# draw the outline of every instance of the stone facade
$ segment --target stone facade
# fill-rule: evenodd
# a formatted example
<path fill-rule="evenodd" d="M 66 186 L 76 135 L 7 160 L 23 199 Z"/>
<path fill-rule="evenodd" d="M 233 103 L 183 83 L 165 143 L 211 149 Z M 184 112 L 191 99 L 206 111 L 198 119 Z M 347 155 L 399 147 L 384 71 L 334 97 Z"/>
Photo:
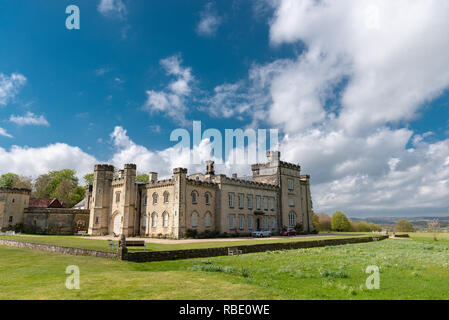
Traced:
<path fill-rule="evenodd" d="M 267 152 L 268 163 L 252 165 L 253 179 L 240 179 L 234 174 L 232 178 L 224 175 L 216 175 L 213 162 L 207 162 L 206 173 L 187 175 L 187 168 L 174 168 L 172 178 L 159 181 L 157 173 L 151 172 L 148 183 L 136 183 L 136 165 L 128 164 L 115 175 L 113 165 L 96 165 L 94 169 L 94 179 L 90 201 L 89 235 L 122 234 L 128 236 L 140 235 L 153 237 L 182 238 L 190 230 L 246 235 L 256 230 L 270 230 L 276 233 L 284 227 L 293 227 L 297 224 L 302 224 L 304 233 L 312 232 L 312 204 L 310 192 L 310 176 L 300 174 L 300 166 L 280 161 L 280 152 Z"/>
<path fill-rule="evenodd" d="M 54 234 L 73 234 L 79 231 L 87 231 L 88 227 L 90 210 L 81 210 L 61 208 L 29 208 L 31 190 L 27 189 L 9 188 L 0 188 L 0 231 L 5 231 L 9 229 L 18 227 L 19 230 L 29 233 Z"/>

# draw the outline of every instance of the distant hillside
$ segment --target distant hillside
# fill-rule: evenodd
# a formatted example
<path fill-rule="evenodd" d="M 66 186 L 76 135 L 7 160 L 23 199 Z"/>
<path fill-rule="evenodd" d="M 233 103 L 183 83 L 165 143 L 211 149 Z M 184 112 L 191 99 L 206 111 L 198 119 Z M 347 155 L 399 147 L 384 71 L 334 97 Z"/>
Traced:
<path fill-rule="evenodd" d="M 425 230 L 427 226 L 427 221 L 438 220 L 440 223 L 440 228 L 448 228 L 449 224 L 449 216 L 439 217 L 431 217 L 425 216 L 427 217 L 379 217 L 357 218 L 351 218 L 351 220 L 356 221 L 364 221 L 382 225 L 383 229 L 391 230 L 399 219 L 404 219 L 410 221 L 417 230 Z"/>

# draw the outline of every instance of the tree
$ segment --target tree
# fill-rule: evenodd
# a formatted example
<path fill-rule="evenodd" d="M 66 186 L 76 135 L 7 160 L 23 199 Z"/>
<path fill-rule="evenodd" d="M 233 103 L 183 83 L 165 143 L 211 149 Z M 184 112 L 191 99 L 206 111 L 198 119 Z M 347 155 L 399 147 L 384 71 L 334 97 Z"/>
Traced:
<path fill-rule="evenodd" d="M 395 229 L 396 232 L 414 232 L 414 230 L 413 226 L 409 221 L 404 219 L 401 219 L 396 222 Z"/>
<path fill-rule="evenodd" d="M 85 183 L 88 187 L 88 185 L 93 185 L 94 175 L 95 174 L 92 173 L 84 175 L 83 180 L 84 178 Z"/>
<path fill-rule="evenodd" d="M 32 179 L 27 177 L 20 176 L 16 174 L 12 173 L 7 173 L 0 176 L 0 187 L 18 188 L 22 188 L 31 189 L 32 187 Z"/>
<path fill-rule="evenodd" d="M 429 221 L 427 223 L 427 232 L 432 233 L 433 233 L 434 242 L 438 240 L 437 237 L 440 232 L 440 224 L 438 220 L 436 218 L 435 220 Z"/>
<path fill-rule="evenodd" d="M 137 174 L 136 180 L 137 182 L 148 183 L 149 181 L 149 175 L 147 174 L 139 174 L 138 176 Z"/>
<path fill-rule="evenodd" d="M 35 182 L 35 189 L 33 193 L 33 197 L 44 198 L 56 198 L 67 207 L 72 207 L 83 199 L 85 195 L 85 188 L 78 185 L 78 179 L 74 170 L 68 169 L 57 171 L 52 171 L 47 174 L 40 175 Z"/>
<path fill-rule="evenodd" d="M 350 222 L 349 220 L 343 212 L 339 211 L 338 211 L 333 214 L 333 215 L 331 219 L 331 227 L 333 231 L 345 232 L 350 231 Z"/>
<path fill-rule="evenodd" d="M 319 231 L 331 231 L 331 219 L 327 214 L 321 213 L 322 214 L 318 214 L 319 222 Z"/>
<path fill-rule="evenodd" d="M 320 231 L 320 220 L 318 215 L 314 213 L 312 213 L 312 221 L 313 229 L 317 231 Z"/>
<path fill-rule="evenodd" d="M 363 221 L 362 221 L 360 222 L 359 222 L 357 230 L 359 232 L 368 232 L 372 231 L 368 223 L 367 223 Z"/>

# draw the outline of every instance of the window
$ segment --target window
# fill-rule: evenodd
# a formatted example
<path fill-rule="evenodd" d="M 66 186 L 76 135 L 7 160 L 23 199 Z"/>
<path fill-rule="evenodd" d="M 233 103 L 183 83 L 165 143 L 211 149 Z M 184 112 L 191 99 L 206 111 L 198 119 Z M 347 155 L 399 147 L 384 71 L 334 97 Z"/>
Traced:
<path fill-rule="evenodd" d="M 198 225 L 198 215 L 197 213 L 193 213 L 192 216 L 192 221 L 191 223 L 192 227 L 197 227 Z"/>
<path fill-rule="evenodd" d="M 273 212 L 274 208 L 274 198 L 270 198 L 270 210 L 272 210 Z"/>
<path fill-rule="evenodd" d="M 208 211 L 205 215 L 205 227 L 210 227 L 211 225 L 211 215 Z"/>
<path fill-rule="evenodd" d="M 156 193 L 154 193 L 152 197 L 153 197 L 153 205 L 158 203 L 158 194 Z"/>
<path fill-rule="evenodd" d="M 192 197 L 192 204 L 197 204 L 197 201 L 198 195 L 196 191 L 193 191 L 191 195 Z"/>
<path fill-rule="evenodd" d="M 116 192 L 116 203 L 119 203 L 120 201 L 120 192 Z"/>
<path fill-rule="evenodd" d="M 268 230 L 268 216 L 264 216 L 263 224 L 264 228 L 264 230 Z"/>
<path fill-rule="evenodd" d="M 12 200 L 12 203 L 16 202 L 15 201 L 14 197 Z"/>
<path fill-rule="evenodd" d="M 264 205 L 264 210 L 268 210 L 268 198 L 264 197 L 263 199 Z"/>
<path fill-rule="evenodd" d="M 157 214 L 155 213 L 153 213 L 152 218 L 152 226 L 153 228 L 157 227 Z"/>
<path fill-rule="evenodd" d="M 169 194 L 170 193 L 166 192 L 164 194 L 164 203 L 168 203 L 169 201 Z"/>
<path fill-rule="evenodd" d="M 234 229 L 234 217 L 233 215 L 229 215 L 229 229 Z"/>
<path fill-rule="evenodd" d="M 98 224 L 99 222 L 99 217 L 96 217 L 95 220 L 95 224 Z"/>
<path fill-rule="evenodd" d="M 210 195 L 211 194 L 207 193 L 205 195 L 205 201 L 206 205 L 210 205 Z"/>
<path fill-rule="evenodd" d="M 147 196 L 145 196 L 144 199 L 144 206 L 147 206 Z"/>
<path fill-rule="evenodd" d="M 288 179 L 288 190 L 294 190 L 294 183 L 292 179 Z"/>
<path fill-rule="evenodd" d="M 252 209 L 253 207 L 253 199 L 252 195 L 250 196 L 248 196 L 247 199 L 248 205 L 248 209 Z"/>
<path fill-rule="evenodd" d="M 239 217 L 239 229 L 242 230 L 244 229 L 244 217 L 245 216 L 241 215 Z"/>
<path fill-rule="evenodd" d="M 259 202 L 261 201 L 260 196 L 256 196 L 256 209 L 260 210 L 261 203 Z"/>
<path fill-rule="evenodd" d="M 13 221 L 13 216 L 10 216 L 9 219 L 9 223 L 12 223 Z"/>
<path fill-rule="evenodd" d="M 141 224 L 143 229 L 146 229 L 146 219 L 147 221 L 146 217 L 147 219 L 146 215 L 143 215 L 142 218 L 142 224 Z"/>
<path fill-rule="evenodd" d="M 289 196 L 289 205 L 290 207 L 294 207 L 295 206 L 294 197 L 293 196 Z"/>
<path fill-rule="evenodd" d="M 163 215 L 163 227 L 166 227 L 164 228 L 168 227 L 168 217 L 169 219 L 168 213 L 165 212 Z"/>
<path fill-rule="evenodd" d="M 271 229 L 273 229 L 274 231 L 276 223 L 275 218 L 274 216 L 271 216 Z"/>
<path fill-rule="evenodd" d="M 289 227 L 295 227 L 296 225 L 296 216 L 294 212 L 290 212 L 288 217 L 289 219 Z"/>
<path fill-rule="evenodd" d="M 252 216 L 248 216 L 248 229 L 251 230 L 252 230 L 253 221 L 253 217 Z"/>
<path fill-rule="evenodd" d="M 244 205 L 244 196 L 243 194 L 239 194 L 238 198 L 239 206 L 240 209 L 243 209 Z"/>
<path fill-rule="evenodd" d="M 234 194 L 231 194 L 231 192 L 228 196 L 229 204 L 229 208 L 234 208 Z"/>

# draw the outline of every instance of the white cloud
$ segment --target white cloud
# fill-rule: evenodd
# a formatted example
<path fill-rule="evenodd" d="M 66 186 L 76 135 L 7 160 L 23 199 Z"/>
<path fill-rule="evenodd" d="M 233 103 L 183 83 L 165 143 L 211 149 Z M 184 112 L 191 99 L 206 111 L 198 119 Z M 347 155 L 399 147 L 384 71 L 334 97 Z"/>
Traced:
<path fill-rule="evenodd" d="M 13 136 L 8 133 L 5 129 L 0 127 L 0 136 L 8 137 L 9 138 L 13 138 Z"/>
<path fill-rule="evenodd" d="M 146 90 L 147 99 L 143 107 L 143 109 L 149 112 L 160 112 L 164 113 L 169 117 L 181 124 L 186 124 L 185 114 L 187 110 L 186 101 L 191 92 L 191 84 L 194 79 L 191 72 L 191 68 L 186 68 L 182 67 L 182 59 L 177 55 L 160 60 L 160 63 L 168 75 L 176 77 L 176 79 L 169 83 L 165 91 Z"/>
<path fill-rule="evenodd" d="M 13 99 L 18 92 L 21 87 L 26 83 L 26 77 L 21 74 L 17 73 L 13 73 L 9 76 L 2 73 L 0 73 L 0 106 L 5 106 L 9 101 Z"/>
<path fill-rule="evenodd" d="M 11 115 L 9 121 L 14 123 L 20 126 L 30 125 L 41 126 L 48 126 L 50 125 L 43 115 L 38 116 L 31 112 L 27 112 L 24 116 L 19 116 Z"/>
<path fill-rule="evenodd" d="M 204 36 L 210 36 L 215 35 L 222 21 L 221 17 L 219 17 L 213 8 L 212 3 L 208 3 L 200 14 L 200 21 L 197 26 L 196 30 L 199 35 Z"/>
<path fill-rule="evenodd" d="M 51 170 L 59 170 L 67 168 L 75 169 L 80 177 L 87 173 L 91 172 L 97 160 L 92 156 L 84 152 L 80 148 L 61 143 L 57 143 L 39 148 L 35 148 L 12 146 L 9 151 L 0 147 L 0 166 L 2 173 L 9 172 L 13 172 L 22 175 L 36 177 L 41 174 L 49 172 Z"/>
<path fill-rule="evenodd" d="M 124 18 L 126 16 L 127 12 L 126 6 L 122 0 L 101 0 L 97 8 L 99 12 L 103 15 L 108 16 L 115 16 L 120 18 Z"/>

